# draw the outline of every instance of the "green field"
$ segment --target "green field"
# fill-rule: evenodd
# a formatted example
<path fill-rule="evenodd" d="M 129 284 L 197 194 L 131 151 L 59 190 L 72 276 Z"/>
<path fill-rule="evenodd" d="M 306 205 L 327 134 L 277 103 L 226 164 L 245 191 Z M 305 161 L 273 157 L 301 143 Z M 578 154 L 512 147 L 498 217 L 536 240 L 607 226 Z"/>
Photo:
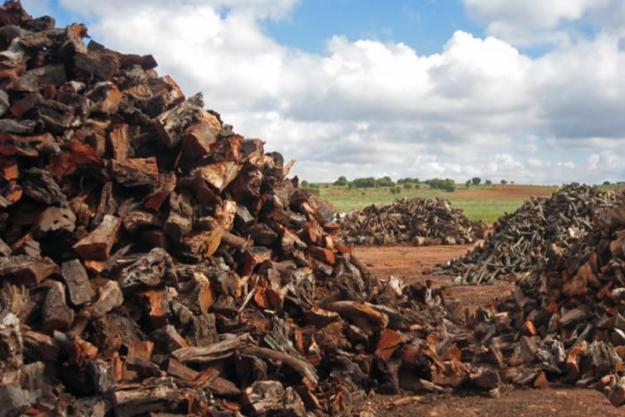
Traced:
<path fill-rule="evenodd" d="M 340 212 L 346 212 L 373 204 L 388 204 L 399 198 L 431 198 L 436 197 L 449 200 L 453 206 L 462 209 L 470 220 L 482 220 L 488 223 L 492 223 L 505 213 L 514 211 L 522 205 L 524 201 L 533 196 L 548 196 L 557 188 L 550 186 L 501 185 L 485 186 L 473 186 L 468 188 L 463 185 L 453 192 L 448 192 L 430 189 L 425 184 L 418 189 L 407 189 L 401 188 L 400 194 L 392 194 L 389 188 L 349 189 L 345 187 L 338 187 L 327 184 L 319 184 L 320 196 L 327 201 Z"/>

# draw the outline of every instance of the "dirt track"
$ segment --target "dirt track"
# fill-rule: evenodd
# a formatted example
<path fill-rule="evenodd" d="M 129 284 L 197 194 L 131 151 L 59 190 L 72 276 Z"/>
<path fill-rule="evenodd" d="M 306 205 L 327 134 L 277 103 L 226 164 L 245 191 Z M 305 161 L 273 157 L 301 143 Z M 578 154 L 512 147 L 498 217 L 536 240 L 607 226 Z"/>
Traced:
<path fill-rule="evenodd" d="M 443 287 L 451 284 L 453 277 L 427 274 L 429 269 L 438 264 L 462 255 L 470 249 L 472 245 L 456 245 L 449 246 L 412 247 L 408 246 L 386 247 L 364 247 L 356 249 L 356 255 L 375 273 L 381 276 L 387 276 L 392 275 L 401 277 L 407 282 L 425 281 L 429 277 L 437 287 Z M 501 282 L 491 286 L 456 286 L 446 289 L 446 295 L 456 298 L 468 306 L 476 306 L 484 304 L 496 297 L 503 297 L 511 291 L 514 285 L 509 282 Z"/>
<path fill-rule="evenodd" d="M 602 417 L 625 416 L 625 411 L 612 407 L 606 398 L 599 392 L 585 389 L 553 388 L 546 390 L 514 390 L 502 393 L 500 398 L 490 398 L 482 396 L 425 396 L 404 405 L 396 406 L 392 403 L 396 401 L 408 401 L 407 397 L 393 396 L 376 396 L 371 399 L 370 405 L 373 415 L 377 417 L 585 417 L 593 416 Z M 421 281 L 429 278 L 433 280 L 436 286 L 447 286 L 452 278 L 433 275 L 428 275 L 427 270 L 437 264 L 461 255 L 468 250 L 470 246 L 405 247 L 387 247 L 357 248 L 355 253 L 374 273 L 380 276 L 394 275 L 403 278 L 409 282 Z M 487 302 L 495 297 L 501 297 L 513 289 L 513 283 L 503 282 L 493 286 L 478 287 L 474 286 L 446 288 L 446 295 L 456 298 L 468 306 L 476 306 Z"/>

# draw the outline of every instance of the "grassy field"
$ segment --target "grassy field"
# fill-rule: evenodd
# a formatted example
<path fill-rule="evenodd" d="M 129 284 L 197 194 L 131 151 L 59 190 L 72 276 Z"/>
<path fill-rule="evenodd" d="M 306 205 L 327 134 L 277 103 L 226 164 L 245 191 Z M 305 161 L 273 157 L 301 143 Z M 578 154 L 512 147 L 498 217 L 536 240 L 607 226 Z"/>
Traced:
<path fill-rule="evenodd" d="M 321 184 L 319 189 L 321 197 L 332 204 L 339 212 L 344 212 L 365 207 L 372 204 L 388 204 L 399 198 L 429 198 L 436 197 L 448 200 L 456 207 L 462 209 L 470 220 L 482 220 L 490 224 L 507 212 L 512 212 L 522 205 L 524 201 L 534 196 L 549 196 L 557 187 L 548 186 L 502 185 L 469 187 L 461 186 L 454 192 L 447 192 L 430 189 L 423 184 L 420 189 L 406 189 L 402 188 L 400 194 L 392 194 L 389 188 L 361 189 L 350 189 L 343 187 L 337 187 L 326 184 Z"/>

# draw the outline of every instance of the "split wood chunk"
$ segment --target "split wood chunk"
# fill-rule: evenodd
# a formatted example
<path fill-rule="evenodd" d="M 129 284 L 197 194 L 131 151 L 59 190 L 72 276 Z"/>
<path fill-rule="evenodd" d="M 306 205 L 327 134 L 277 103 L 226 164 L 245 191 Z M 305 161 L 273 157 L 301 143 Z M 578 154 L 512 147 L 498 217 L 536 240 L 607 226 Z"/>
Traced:
<path fill-rule="evenodd" d="M 146 209 L 158 212 L 163 204 L 169 199 L 170 195 L 176 187 L 177 180 L 175 174 L 171 173 L 162 173 L 164 174 L 159 174 L 158 183 L 155 188 L 144 200 L 143 204 Z"/>
<path fill-rule="evenodd" d="M 87 93 L 86 97 L 92 101 L 91 112 L 110 114 L 116 113 L 122 100 L 123 94 L 119 90 L 116 85 L 110 82 L 102 82 L 95 85 L 92 90 Z"/>
<path fill-rule="evenodd" d="M 106 214 L 95 230 L 74 245 L 74 249 L 83 259 L 101 261 L 107 260 L 110 256 L 110 252 L 114 244 L 116 243 L 122 222 L 118 217 Z"/>
<path fill-rule="evenodd" d="M 197 363 L 207 363 L 230 357 L 237 350 L 248 344 L 250 339 L 249 334 L 244 334 L 232 337 L 205 347 L 186 347 L 177 350 L 171 353 L 176 359 L 184 363 L 188 362 Z"/>
<path fill-rule="evenodd" d="M 169 315 L 169 308 L 167 294 L 164 290 L 150 290 L 139 293 L 139 295 L 147 300 L 150 322 L 153 328 L 158 328 L 167 324 L 167 319 Z"/>
<path fill-rule="evenodd" d="M 200 158 L 211 153 L 211 148 L 217 141 L 217 135 L 220 133 L 218 128 L 216 133 L 215 124 L 209 120 L 203 119 L 198 122 L 190 126 L 184 133 L 184 153 L 187 158 Z M 215 118 L 211 116 L 205 113 L 206 117 Z"/>
<path fill-rule="evenodd" d="M 368 334 L 371 334 L 375 331 L 385 329 L 389 323 L 389 317 L 385 314 L 380 312 L 368 305 L 351 301 L 337 301 L 324 306 L 325 309 L 339 313 L 343 317 L 353 323 Z"/>
<path fill-rule="evenodd" d="M 129 158 L 130 154 L 130 143 L 131 141 L 129 131 L 129 126 L 126 124 L 120 124 L 115 126 L 112 130 L 109 135 L 109 143 L 112 150 L 114 160 L 119 161 L 123 161 Z"/>
<path fill-rule="evenodd" d="M 156 126 L 165 145 L 169 148 L 173 148 L 180 144 L 188 128 L 194 125 L 197 121 L 202 119 L 204 111 L 188 101 L 186 101 L 167 111 L 158 116 Z"/>
<path fill-rule="evenodd" d="M 121 271 L 120 282 L 121 287 L 125 290 L 130 290 L 142 287 L 156 287 L 161 285 L 167 273 L 171 267 L 172 263 L 171 257 L 162 248 L 155 248 L 147 254 L 140 257 L 137 261 L 126 267 Z"/>
<path fill-rule="evenodd" d="M 49 258 L 41 257 L 35 257 L 23 255 L 18 256 L 0 257 L 0 277 L 4 279 L 8 279 L 20 285 L 33 286 L 38 284 L 50 276 L 59 272 L 58 266 Z"/>
<path fill-rule="evenodd" d="M 32 168 L 24 171 L 24 176 L 21 180 L 21 185 L 26 196 L 42 204 L 50 205 L 64 202 L 66 201 L 66 197 L 58 184 L 47 170 L 36 168 Z"/>
<path fill-rule="evenodd" d="M 215 189 L 221 192 L 237 177 L 242 167 L 238 163 L 231 161 L 223 161 L 217 163 L 206 165 L 195 169 L 192 174 L 200 178 Z"/>
<path fill-rule="evenodd" d="M 608 397 L 610 401 L 614 406 L 619 407 L 625 404 L 625 377 L 620 379 L 614 384 L 610 390 Z"/>
<path fill-rule="evenodd" d="M 124 298 L 119 284 L 115 281 L 107 281 L 104 286 L 101 287 L 98 292 L 98 299 L 90 306 L 87 309 L 91 317 L 96 318 L 104 316 L 109 312 L 123 304 Z"/>
<path fill-rule="evenodd" d="M 158 185 L 159 173 L 156 157 L 150 157 L 148 158 L 134 158 L 122 160 L 113 160 L 111 164 L 111 173 L 116 182 L 124 186 L 129 187 L 146 186 L 155 187 Z"/>
<path fill-rule="evenodd" d="M 74 232 L 76 225 L 76 216 L 70 208 L 66 207 L 49 207 L 41 213 L 37 222 L 33 235 L 38 238 L 51 234 L 62 232 L 69 234 Z"/>
<path fill-rule="evenodd" d="M 92 287 L 86 270 L 79 260 L 65 261 L 61 266 L 61 273 L 67 286 L 71 303 L 76 306 L 80 306 L 90 302 L 95 297 L 95 292 Z"/>
<path fill-rule="evenodd" d="M 287 413 L 292 416 L 297 417 L 305 417 L 307 414 L 305 406 L 301 398 L 292 387 L 285 389 L 281 383 L 277 381 L 257 381 L 245 390 L 245 394 L 246 400 L 254 415 L 271 415 L 275 413 Z"/>
<path fill-rule="evenodd" d="M 42 308 L 42 317 L 43 327 L 47 332 L 51 332 L 55 330 L 66 330 L 70 327 L 74 320 L 74 312 L 67 304 L 65 294 L 65 288 L 63 284 L 57 281 L 53 281 L 50 286 L 45 297 Z"/>
<path fill-rule="evenodd" d="M 135 384 L 127 387 L 121 386 L 113 392 L 113 407 L 117 417 L 130 417 L 144 415 L 151 412 L 168 411 L 174 411 L 184 400 L 179 389 L 167 381 L 163 381 L 150 386 L 138 386 Z"/>
<path fill-rule="evenodd" d="M 39 91 L 43 86 L 51 85 L 60 86 L 66 82 L 66 78 L 65 67 L 62 65 L 48 65 L 27 71 L 18 79 L 14 87 L 14 89 L 18 91 L 34 93 Z"/>
<path fill-rule="evenodd" d="M 313 246 L 310 246 L 309 249 L 312 256 L 317 259 L 329 265 L 335 265 L 336 261 L 336 257 L 334 252 L 330 249 Z"/>
<path fill-rule="evenodd" d="M 78 70 L 90 76 L 102 81 L 110 81 L 119 72 L 121 65 L 121 58 L 113 54 L 106 54 L 94 51 L 89 51 L 85 53 L 77 53 L 74 58 L 74 64 Z"/>

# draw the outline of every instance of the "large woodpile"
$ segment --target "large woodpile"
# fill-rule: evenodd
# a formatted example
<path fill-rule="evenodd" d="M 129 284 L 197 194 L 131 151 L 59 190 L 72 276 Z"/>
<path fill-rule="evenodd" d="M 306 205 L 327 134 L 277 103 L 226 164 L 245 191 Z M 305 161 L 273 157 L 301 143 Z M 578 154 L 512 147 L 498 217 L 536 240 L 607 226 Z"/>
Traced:
<path fill-rule="evenodd" d="M 87 29 L 78 23 L 57 30 L 51 17 L 33 19 L 13 0 L 0 8 L 0 382 L 0 416 L 101 416 L 110 415 L 295 416 L 352 414 L 370 389 L 397 393 L 400 388 L 436 391 L 465 386 L 492 388 L 493 375 L 460 360 L 458 344 L 467 344 L 468 334 L 445 318 L 444 308 L 425 306 L 438 300 L 429 287 L 402 288 L 396 280 L 372 280 L 365 269 L 334 236 L 339 227 L 322 216 L 311 196 L 285 177 L 290 167 L 278 153 L 265 154 L 261 140 L 243 138 L 222 122 L 218 114 L 204 110 L 201 96 L 186 97 L 172 78 L 156 74 L 154 58 L 114 52 L 93 41 L 84 45 Z"/>
<path fill-rule="evenodd" d="M 501 279 L 521 276 L 545 265 L 550 253 L 562 253 L 589 231 L 594 214 L 613 206 L 619 197 L 614 193 L 601 191 L 594 187 L 571 185 L 562 188 L 548 198 L 533 198 L 512 214 L 507 214 L 498 220 L 493 231 L 486 240 L 463 257 L 437 268 L 435 272 L 457 276 L 459 282 L 480 284 L 489 283 Z"/>
<path fill-rule="evenodd" d="M 602 216 L 590 233 L 575 244 L 563 255 L 552 254 L 544 268 L 519 282 L 514 295 L 500 302 L 495 310 L 481 310 L 474 319 L 476 341 L 483 346 L 484 355 L 497 365 L 505 381 L 543 388 L 554 382 L 574 384 L 580 387 L 593 387 L 605 392 L 616 407 L 625 403 L 625 204 Z"/>
<path fill-rule="evenodd" d="M 451 206 L 448 201 L 439 199 L 425 199 L 415 198 L 398 200 L 389 205 L 381 206 L 372 205 L 360 210 L 351 212 L 343 216 L 340 221 L 342 228 L 342 236 L 346 242 L 364 245 L 382 245 L 402 243 L 410 243 L 415 245 L 458 244 L 472 243 L 476 240 L 483 237 L 485 230 L 485 225 L 469 221 L 464 215 L 462 211 Z"/>

